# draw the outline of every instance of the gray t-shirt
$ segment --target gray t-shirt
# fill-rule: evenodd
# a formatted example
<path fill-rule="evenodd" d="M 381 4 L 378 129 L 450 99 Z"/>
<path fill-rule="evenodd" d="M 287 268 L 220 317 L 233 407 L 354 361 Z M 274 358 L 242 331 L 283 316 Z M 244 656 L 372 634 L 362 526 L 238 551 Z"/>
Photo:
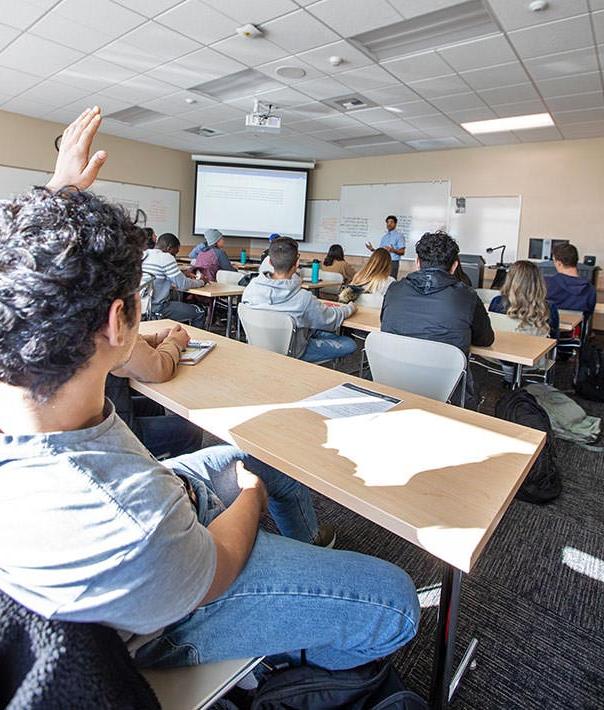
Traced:
<path fill-rule="evenodd" d="M 215 573 L 216 551 L 211 534 L 200 524 L 180 479 L 155 460 L 133 435 L 108 402 L 102 424 L 76 431 L 17 436 L 0 435 L 0 588 L 22 604 L 48 618 L 71 621 L 103 623 L 128 634 L 151 634 L 189 614 L 206 595 Z"/>

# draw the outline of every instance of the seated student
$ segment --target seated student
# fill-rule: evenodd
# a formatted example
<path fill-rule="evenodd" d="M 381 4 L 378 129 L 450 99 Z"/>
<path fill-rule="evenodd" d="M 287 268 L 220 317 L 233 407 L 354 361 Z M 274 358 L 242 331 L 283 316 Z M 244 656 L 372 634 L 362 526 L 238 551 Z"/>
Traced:
<path fill-rule="evenodd" d="M 259 268 L 259 273 L 272 273 L 274 269 L 273 268 L 271 263 L 269 257 L 270 244 L 276 239 L 280 238 L 280 235 L 277 233 L 272 233 L 269 237 L 269 247 L 262 252 L 261 257 L 261 262 Z"/>
<path fill-rule="evenodd" d="M 106 157 L 88 155 L 99 121 L 97 108 L 85 113 L 64 132 L 51 191 L 39 188 L 0 206 L 0 589 L 31 610 L 51 619 L 104 624 L 120 631 L 141 665 L 181 665 L 286 652 L 296 655 L 304 648 L 308 663 L 336 670 L 353 667 L 395 651 L 415 636 L 421 611 L 412 581 L 400 567 L 359 553 L 318 548 L 308 543 L 317 541 L 318 527 L 308 491 L 298 483 L 231 446 L 214 447 L 161 464 L 149 454 L 117 416 L 103 395 L 106 375 L 128 361 L 137 339 L 140 310 L 138 292 L 144 236 L 123 209 L 89 192 L 77 192 L 63 185 L 88 189 Z M 274 535 L 258 529 L 261 515 L 267 504 L 283 535 Z"/>
<path fill-rule="evenodd" d="M 577 267 L 578 261 L 578 252 L 575 246 L 570 244 L 560 244 L 555 247 L 553 253 L 553 260 L 557 273 L 553 276 L 546 277 L 547 295 L 548 299 L 560 309 L 577 310 L 589 314 L 593 313 L 596 302 L 596 292 L 594 286 L 585 279 L 579 276 Z"/>
<path fill-rule="evenodd" d="M 144 230 L 147 238 L 146 243 L 146 249 L 151 249 L 155 248 L 156 243 L 157 239 L 157 236 L 153 228 L 145 227 Z"/>
<path fill-rule="evenodd" d="M 342 274 L 343 278 L 343 283 L 345 284 L 349 283 L 355 274 L 355 270 L 354 267 L 345 261 L 344 251 L 341 245 L 337 244 L 333 244 L 329 248 L 328 252 L 323 261 L 321 269 L 325 271 Z"/>
<path fill-rule="evenodd" d="M 385 294 L 381 315 L 381 331 L 446 343 L 456 346 L 469 356 L 470 345 L 489 346 L 494 342 L 494 335 L 487 312 L 475 291 L 454 277 L 458 262 L 459 247 L 453 238 L 443 232 L 425 233 L 416 245 L 416 262 L 418 270 L 392 285 Z M 467 370 L 466 407 L 477 407 L 479 399 L 475 393 L 470 369 Z"/>
<path fill-rule="evenodd" d="M 391 267 L 391 258 L 389 253 L 383 248 L 375 249 L 366 263 L 353 277 L 351 281 L 351 285 L 362 287 L 364 293 L 384 295 L 388 289 L 390 285 L 396 281 L 394 277 L 390 275 Z"/>
<path fill-rule="evenodd" d="M 205 311 L 202 307 L 192 304 L 171 300 L 171 286 L 183 292 L 191 288 L 197 288 L 204 285 L 204 281 L 200 278 L 193 278 L 190 271 L 182 273 L 175 258 L 180 248 L 180 241 L 174 234 L 165 233 L 158 237 L 155 248 L 145 250 L 143 258 L 143 272 L 154 277 L 151 308 L 153 313 L 164 318 L 169 318 L 182 322 L 190 321 L 191 325 L 203 329 L 205 322 Z"/>
<path fill-rule="evenodd" d="M 144 396 L 132 393 L 128 383 L 128 377 L 144 382 L 158 383 L 168 381 L 176 375 L 181 352 L 185 349 L 190 338 L 186 330 L 179 325 L 147 336 L 138 336 L 129 360 L 121 367 L 111 373 L 107 378 L 105 389 L 105 395 L 114 405 L 118 414 L 150 452 L 156 457 L 177 456 L 197 451 L 202 446 L 203 434 L 201 429 L 182 417 L 174 414 L 167 415 L 162 406 Z"/>
<path fill-rule="evenodd" d="M 274 273 L 260 273 L 245 289 L 242 296 L 242 302 L 258 309 L 276 310 L 288 313 L 295 319 L 297 327 L 293 349 L 293 356 L 309 362 L 317 362 L 344 357 L 353 353 L 357 348 L 352 338 L 335 334 L 341 323 L 357 309 L 353 303 L 344 306 L 336 306 L 323 303 L 309 291 L 302 288 L 302 281 L 297 273 L 299 258 L 298 246 L 294 239 L 282 236 L 271 243 L 269 257 L 274 269 Z"/>
<path fill-rule="evenodd" d="M 207 261 L 214 269 L 214 281 L 215 279 L 215 272 L 219 270 L 236 271 L 224 249 L 224 238 L 221 232 L 215 229 L 208 229 L 204 234 L 206 244 L 197 245 L 190 253 L 191 262 L 194 267 L 198 266 L 202 267 L 207 264 L 203 256 L 210 257 L 211 261 Z"/>

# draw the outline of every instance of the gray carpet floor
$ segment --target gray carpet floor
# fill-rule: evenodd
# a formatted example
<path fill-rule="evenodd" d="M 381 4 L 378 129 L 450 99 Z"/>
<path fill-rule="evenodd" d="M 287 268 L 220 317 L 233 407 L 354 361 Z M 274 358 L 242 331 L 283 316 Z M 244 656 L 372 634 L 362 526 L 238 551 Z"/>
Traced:
<path fill-rule="evenodd" d="M 479 638 L 476 669 L 467 672 L 452 702 L 451 710 L 596 710 L 604 707 L 604 454 L 586 451 L 575 445 L 560 441 L 556 443 L 564 489 L 559 499 L 542 507 L 514 500 L 471 574 L 464 577 L 458 628 L 458 656 L 473 636 Z M 393 659 L 408 687 L 427 697 L 429 690 L 437 608 L 434 604 L 440 579 L 440 563 L 416 547 L 321 496 L 314 495 L 320 521 L 335 524 L 338 535 L 337 547 L 375 555 L 406 568 L 426 601 L 417 638 Z M 476 368 L 475 376 L 486 398 L 481 411 L 492 415 L 495 402 L 504 392 L 499 378 Z M 569 388 L 573 363 L 557 363 L 555 384 L 561 389 Z M 577 400 L 591 414 L 604 417 L 604 404 Z M 342 368 L 356 374 L 356 363 L 351 359 Z M 204 443 L 213 443 L 209 435 Z"/>

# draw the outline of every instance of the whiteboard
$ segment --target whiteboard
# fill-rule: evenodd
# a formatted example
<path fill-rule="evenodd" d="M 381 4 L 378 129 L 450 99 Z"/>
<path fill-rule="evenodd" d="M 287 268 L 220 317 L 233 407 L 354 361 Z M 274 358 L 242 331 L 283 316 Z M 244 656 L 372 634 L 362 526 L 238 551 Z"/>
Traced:
<path fill-rule="evenodd" d="M 345 185 L 341 187 L 338 239 L 347 254 L 369 255 L 364 242 L 371 241 L 376 248 L 385 230 L 385 219 L 388 214 L 395 214 L 398 218 L 398 228 L 407 239 L 406 258 L 415 258 L 415 244 L 424 232 L 440 229 L 447 229 L 449 213 L 450 187 L 449 181 L 440 180 L 429 182 L 420 182 L 356 185 Z"/>
<path fill-rule="evenodd" d="M 465 213 L 456 213 L 455 197 L 451 198 L 449 221 L 449 232 L 458 242 L 462 254 L 480 254 L 488 264 L 496 263 L 500 257 L 500 251 L 488 255 L 485 249 L 505 244 L 506 248 L 504 257 L 506 262 L 515 261 L 517 255 L 521 212 L 521 196 L 508 196 L 506 197 L 466 197 Z"/>
<path fill-rule="evenodd" d="M 166 231 L 179 235 L 180 192 L 176 190 L 143 186 L 117 182 L 97 180 L 94 184 L 93 191 L 98 194 L 123 205 L 134 218 L 137 209 L 142 209 L 147 217 L 147 225 L 154 228 L 158 235 Z M 29 190 L 33 185 L 45 185 L 51 177 L 50 173 L 19 168 L 0 166 L 0 199 L 9 199 L 22 192 Z"/>
<path fill-rule="evenodd" d="M 340 208 L 340 204 L 338 200 L 310 200 L 308 203 L 307 216 L 306 241 L 299 244 L 300 251 L 310 251 L 327 252 L 330 246 L 335 243 L 341 243 L 339 239 L 338 230 Z"/>

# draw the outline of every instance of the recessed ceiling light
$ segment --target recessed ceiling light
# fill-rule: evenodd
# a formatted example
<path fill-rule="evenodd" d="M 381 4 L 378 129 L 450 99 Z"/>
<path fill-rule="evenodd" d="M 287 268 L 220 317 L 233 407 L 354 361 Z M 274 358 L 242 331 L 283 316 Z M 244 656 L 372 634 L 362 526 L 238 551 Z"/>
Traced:
<path fill-rule="evenodd" d="M 461 123 L 461 126 L 470 133 L 474 134 L 493 133 L 497 132 L 522 130 L 542 127 L 553 126 L 554 122 L 549 113 L 525 115 L 498 119 Z"/>
<path fill-rule="evenodd" d="M 306 74 L 306 72 L 303 68 L 294 66 L 279 66 L 275 71 L 276 74 L 284 78 L 293 79 L 299 79 L 303 78 Z"/>

